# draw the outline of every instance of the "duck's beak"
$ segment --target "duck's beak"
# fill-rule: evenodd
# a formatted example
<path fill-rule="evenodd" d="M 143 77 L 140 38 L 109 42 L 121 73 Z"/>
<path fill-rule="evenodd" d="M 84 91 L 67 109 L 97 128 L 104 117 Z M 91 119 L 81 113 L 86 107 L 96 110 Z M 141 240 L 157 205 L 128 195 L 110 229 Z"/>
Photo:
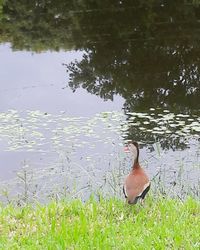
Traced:
<path fill-rule="evenodd" d="M 127 144 L 124 148 L 124 152 L 127 153 L 129 153 L 130 152 L 129 147 Z"/>

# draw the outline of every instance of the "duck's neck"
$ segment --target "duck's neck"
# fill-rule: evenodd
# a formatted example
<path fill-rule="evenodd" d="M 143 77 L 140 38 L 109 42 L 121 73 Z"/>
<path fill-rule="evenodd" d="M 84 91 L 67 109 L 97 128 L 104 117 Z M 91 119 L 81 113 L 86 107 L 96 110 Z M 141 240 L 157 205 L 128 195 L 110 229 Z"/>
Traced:
<path fill-rule="evenodd" d="M 140 168 L 140 166 L 139 162 L 135 163 L 134 161 L 132 168 L 133 170 L 136 169 Z"/>
<path fill-rule="evenodd" d="M 131 147 L 131 149 L 133 156 L 133 168 L 136 168 L 140 166 L 139 163 L 139 148 L 134 145 Z"/>
<path fill-rule="evenodd" d="M 134 160 L 134 165 L 139 165 L 139 150 L 136 146 L 136 149 L 137 151 L 136 156 Z"/>

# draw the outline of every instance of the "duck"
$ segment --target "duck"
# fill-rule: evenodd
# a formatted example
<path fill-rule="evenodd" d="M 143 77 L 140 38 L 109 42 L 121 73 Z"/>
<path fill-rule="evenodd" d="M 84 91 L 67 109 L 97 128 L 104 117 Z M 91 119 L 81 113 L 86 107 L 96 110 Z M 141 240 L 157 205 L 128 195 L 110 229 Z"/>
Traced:
<path fill-rule="evenodd" d="M 132 141 L 128 143 L 128 144 L 125 148 L 125 152 L 130 152 L 133 157 L 133 164 L 130 173 L 126 176 L 123 187 L 123 192 L 125 197 L 128 204 L 136 204 L 139 200 L 143 205 L 144 199 L 146 195 L 150 189 L 150 182 L 149 178 L 147 174 L 141 166 L 139 162 L 139 145 L 136 141 Z"/>

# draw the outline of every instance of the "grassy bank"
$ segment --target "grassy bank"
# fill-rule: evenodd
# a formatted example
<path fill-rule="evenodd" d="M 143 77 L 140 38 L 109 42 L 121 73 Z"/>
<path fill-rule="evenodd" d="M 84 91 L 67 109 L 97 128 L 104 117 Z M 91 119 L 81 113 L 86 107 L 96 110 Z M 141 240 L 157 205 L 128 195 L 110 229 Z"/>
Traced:
<path fill-rule="evenodd" d="M 100 249 L 199 249 L 200 245 L 199 235 L 200 229 L 200 205 L 198 201 L 190 198 L 183 202 L 178 200 L 166 199 L 161 198 L 155 201 L 149 196 L 143 208 L 141 205 L 134 206 L 130 206 L 119 200 L 114 199 L 97 202 L 92 199 L 86 203 L 76 200 L 68 202 L 53 202 L 45 206 L 38 205 L 35 209 L 28 206 L 21 208 L 17 208 L 10 205 L 4 208 L 0 206 L 0 249 Z"/>

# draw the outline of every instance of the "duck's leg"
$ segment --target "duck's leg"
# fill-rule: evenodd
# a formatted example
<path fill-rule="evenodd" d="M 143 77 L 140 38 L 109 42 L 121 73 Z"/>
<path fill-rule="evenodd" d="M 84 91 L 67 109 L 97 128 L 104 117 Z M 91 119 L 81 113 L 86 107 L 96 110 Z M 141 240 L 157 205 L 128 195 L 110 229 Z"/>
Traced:
<path fill-rule="evenodd" d="M 143 207 L 144 205 L 144 199 L 142 197 L 140 200 L 140 203 Z"/>

